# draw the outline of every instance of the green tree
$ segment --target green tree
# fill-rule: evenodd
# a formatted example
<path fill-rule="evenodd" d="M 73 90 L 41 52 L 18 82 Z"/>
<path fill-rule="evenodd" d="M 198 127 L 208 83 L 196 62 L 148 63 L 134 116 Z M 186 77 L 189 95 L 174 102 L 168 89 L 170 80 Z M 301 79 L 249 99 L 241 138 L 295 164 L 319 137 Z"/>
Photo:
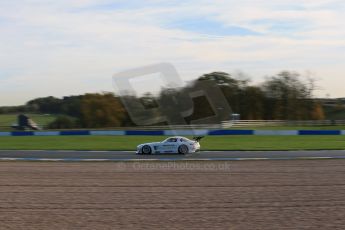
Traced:
<path fill-rule="evenodd" d="M 96 93 L 97 94 L 87 94 L 82 97 L 81 102 L 81 110 L 80 121 L 83 127 L 90 128 L 118 127 L 122 125 L 125 115 L 125 111 L 119 99 L 120 98 L 115 97 L 113 93 L 104 93 L 100 94 Z"/>
<path fill-rule="evenodd" d="M 247 85 L 248 81 L 246 80 L 241 80 L 233 78 L 230 74 L 223 72 L 211 72 L 213 73 L 206 74 L 200 77 L 197 81 L 201 81 L 208 80 L 214 81 L 214 85 L 215 84 L 220 87 L 225 97 L 229 103 L 230 106 L 234 113 L 241 113 L 241 100 L 242 100 L 241 96 L 243 90 Z"/>
<path fill-rule="evenodd" d="M 77 128 L 78 126 L 76 120 L 74 118 L 64 115 L 59 115 L 55 120 L 48 125 L 48 128 L 51 129 L 68 129 Z"/>
<path fill-rule="evenodd" d="M 47 97 L 39 98 L 29 101 L 26 105 L 37 109 L 38 112 L 43 113 L 49 113 L 56 114 L 60 113 L 62 100 L 58 98 L 51 96 Z"/>
<path fill-rule="evenodd" d="M 312 96 L 313 86 L 311 83 L 307 83 L 300 80 L 300 75 L 295 72 L 284 71 L 268 79 L 267 79 L 262 88 L 265 93 L 265 119 L 281 119 L 292 120 L 311 119 L 311 112 L 313 109 L 313 103 Z"/>
<path fill-rule="evenodd" d="M 242 119 L 247 120 L 259 120 L 263 119 L 264 115 L 264 94 L 260 87 L 252 86 L 248 86 L 243 89 L 241 96 L 241 101 L 240 112 Z"/>
<path fill-rule="evenodd" d="M 321 103 L 315 103 L 314 106 L 314 108 L 311 115 L 313 120 L 323 120 L 325 119 L 325 115 L 324 110 Z"/>
<path fill-rule="evenodd" d="M 80 117 L 81 113 L 81 101 L 83 97 L 84 96 L 80 95 L 78 96 L 74 96 L 64 97 L 62 100 L 60 109 L 60 113 L 75 117 Z"/>

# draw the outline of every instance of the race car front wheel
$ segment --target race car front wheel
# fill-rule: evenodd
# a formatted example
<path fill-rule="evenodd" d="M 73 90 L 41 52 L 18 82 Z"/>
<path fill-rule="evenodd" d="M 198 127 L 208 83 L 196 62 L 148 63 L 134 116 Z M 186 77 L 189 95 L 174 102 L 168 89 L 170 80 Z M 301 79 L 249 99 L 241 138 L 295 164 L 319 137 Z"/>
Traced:
<path fill-rule="evenodd" d="M 151 147 L 147 145 L 146 145 L 142 147 L 142 153 L 145 154 L 151 154 Z"/>
<path fill-rule="evenodd" d="M 188 154 L 188 150 L 189 151 L 187 146 L 185 145 L 181 145 L 180 147 L 179 145 L 178 152 L 181 154 Z"/>

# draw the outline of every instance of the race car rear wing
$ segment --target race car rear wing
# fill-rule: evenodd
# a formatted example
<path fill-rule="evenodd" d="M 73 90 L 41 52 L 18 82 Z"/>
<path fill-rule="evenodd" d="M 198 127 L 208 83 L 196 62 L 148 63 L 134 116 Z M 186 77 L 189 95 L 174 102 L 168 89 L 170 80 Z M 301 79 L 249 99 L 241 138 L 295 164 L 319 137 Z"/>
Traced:
<path fill-rule="evenodd" d="M 195 136 L 197 137 L 193 137 L 193 140 L 197 142 L 200 142 L 201 139 L 205 137 L 203 136 Z"/>

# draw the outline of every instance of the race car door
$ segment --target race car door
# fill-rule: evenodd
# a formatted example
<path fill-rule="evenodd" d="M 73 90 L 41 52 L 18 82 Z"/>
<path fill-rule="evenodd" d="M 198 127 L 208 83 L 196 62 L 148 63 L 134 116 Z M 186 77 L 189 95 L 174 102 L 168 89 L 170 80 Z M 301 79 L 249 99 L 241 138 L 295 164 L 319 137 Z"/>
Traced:
<path fill-rule="evenodd" d="M 176 150 L 177 140 L 178 142 L 177 138 L 171 138 L 167 139 L 163 144 L 162 147 L 162 152 L 167 153 L 174 153 Z"/>

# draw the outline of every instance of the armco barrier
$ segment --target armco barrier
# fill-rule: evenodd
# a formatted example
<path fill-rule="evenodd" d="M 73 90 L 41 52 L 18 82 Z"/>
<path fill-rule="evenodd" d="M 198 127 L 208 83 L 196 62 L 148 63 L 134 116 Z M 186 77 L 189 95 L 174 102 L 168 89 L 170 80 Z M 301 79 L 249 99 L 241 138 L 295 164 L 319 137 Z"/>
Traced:
<path fill-rule="evenodd" d="M 151 130 L 147 131 L 139 130 L 129 130 L 125 131 L 111 130 L 99 130 L 95 131 L 85 130 L 71 130 L 69 131 L 24 131 L 4 132 L 0 132 L 0 136 L 120 136 L 129 135 L 127 136 L 136 135 L 159 136 L 163 135 L 166 136 L 182 135 L 180 136 L 193 136 L 216 135 L 253 135 L 264 136 L 262 135 L 271 136 L 285 136 L 308 135 L 345 135 L 345 130 Z"/>

